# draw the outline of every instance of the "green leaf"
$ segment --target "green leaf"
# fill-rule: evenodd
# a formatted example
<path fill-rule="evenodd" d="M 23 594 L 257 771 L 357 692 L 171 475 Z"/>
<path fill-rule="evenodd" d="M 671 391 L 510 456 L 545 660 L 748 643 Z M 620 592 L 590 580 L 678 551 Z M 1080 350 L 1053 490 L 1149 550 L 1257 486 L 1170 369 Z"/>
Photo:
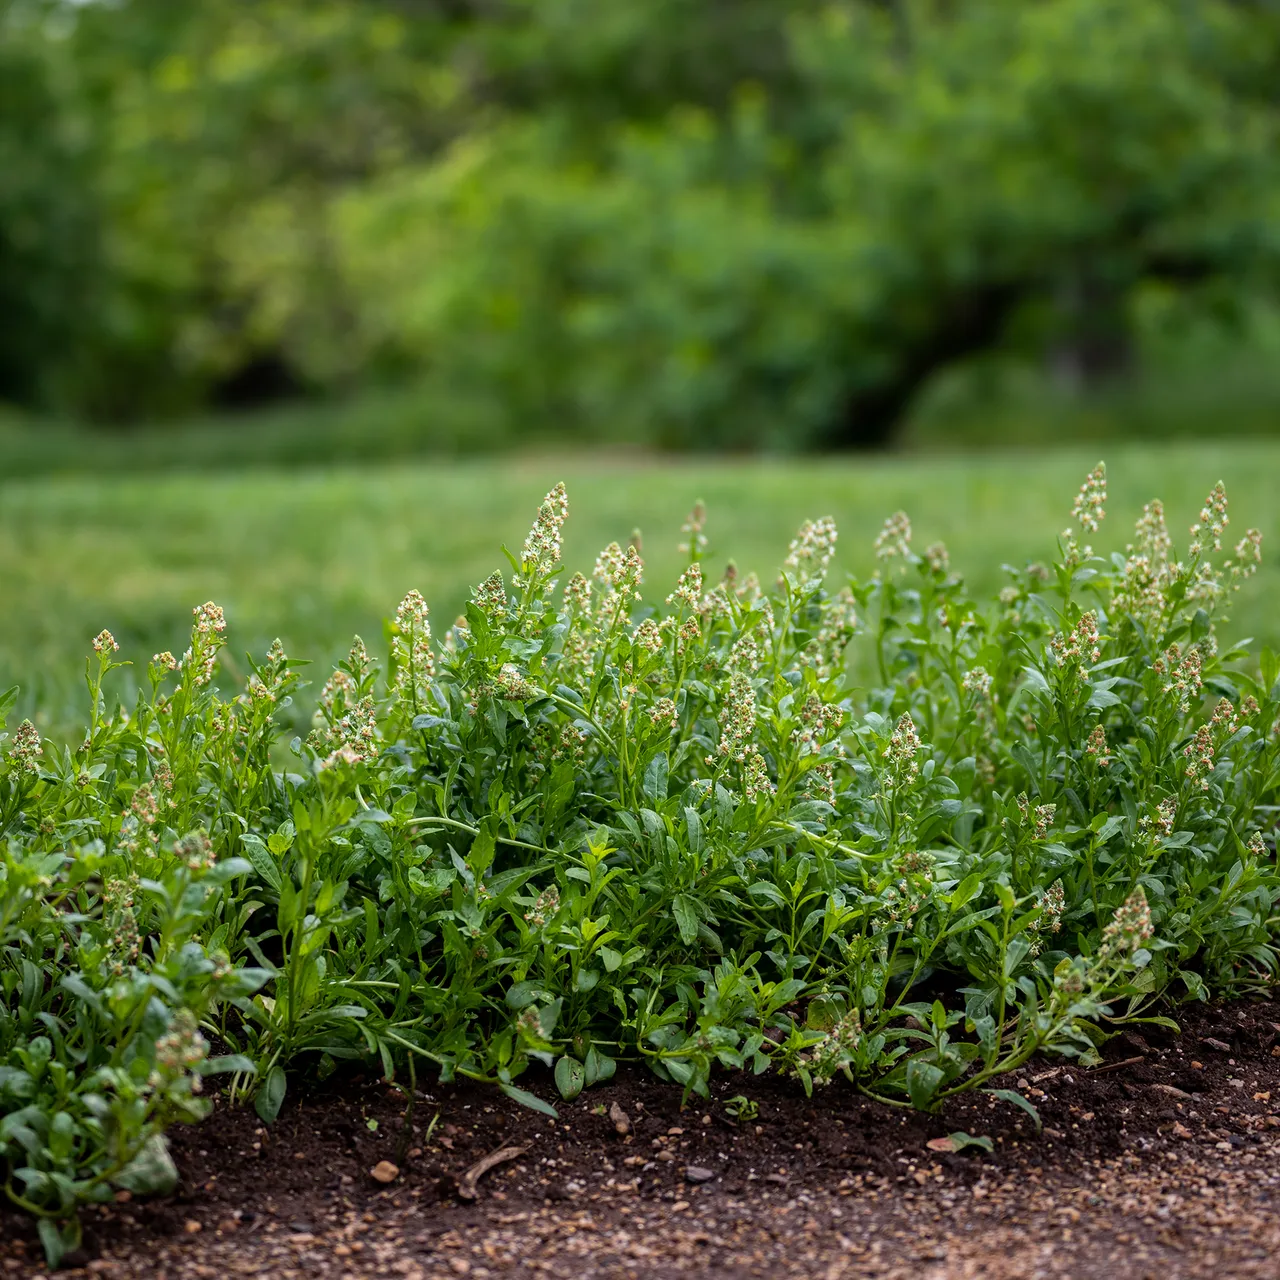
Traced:
<path fill-rule="evenodd" d="M 1268 647 L 1263 647 L 1260 656 L 1260 668 L 1262 693 L 1269 694 L 1278 677 L 1280 677 L 1280 657 Z"/>
<path fill-rule="evenodd" d="M 277 911 L 277 927 L 282 935 L 287 935 L 298 918 L 301 902 L 291 880 L 282 877 L 279 886 L 279 901 Z"/>
<path fill-rule="evenodd" d="M 776 885 L 762 880 L 755 882 L 748 886 L 747 892 L 754 898 L 762 900 L 776 906 L 785 907 L 786 899 Z"/>
<path fill-rule="evenodd" d="M 277 1063 L 271 1070 L 255 1094 L 255 1112 L 264 1123 L 270 1124 L 277 1118 L 285 1098 L 287 1083 L 284 1068 Z"/>
<path fill-rule="evenodd" d="M 61 986 L 86 1004 L 101 1017 L 104 1011 L 101 999 L 98 993 L 94 992 L 78 974 L 69 974 L 63 976 L 60 981 Z"/>
<path fill-rule="evenodd" d="M 1015 1090 L 1007 1089 L 984 1089 L 985 1092 L 1001 1100 L 1021 1108 L 1032 1118 L 1037 1133 L 1041 1132 L 1042 1124 L 1039 1113 L 1035 1106 Z"/>
<path fill-rule="evenodd" d="M 957 911 L 964 907 L 980 890 L 982 886 L 982 877 L 980 872 L 973 872 L 962 881 L 952 892 L 949 899 L 949 906 L 952 911 Z"/>
<path fill-rule="evenodd" d="M 258 874 L 278 895 L 281 891 L 283 878 L 276 860 L 257 835 L 245 834 L 240 838 L 248 860 Z"/>
<path fill-rule="evenodd" d="M 581 1093 L 586 1083 L 586 1073 L 583 1064 L 566 1054 L 560 1058 L 556 1064 L 554 1074 L 556 1084 L 563 1099 L 570 1102 Z"/>
<path fill-rule="evenodd" d="M 563 1002 L 560 997 L 543 1006 L 539 1011 L 538 1018 L 539 1032 L 544 1039 L 550 1039 L 558 1022 Z"/>
<path fill-rule="evenodd" d="M 235 1072 L 249 1074 L 256 1074 L 256 1066 L 252 1060 L 243 1054 L 230 1054 L 207 1058 L 196 1067 L 197 1074 L 205 1076 Z"/>
<path fill-rule="evenodd" d="M 506 992 L 505 1001 L 508 1007 L 514 1010 L 522 1010 L 540 998 L 551 999 L 551 993 L 546 990 L 541 983 L 533 981 L 523 981 L 515 984 Z"/>
<path fill-rule="evenodd" d="M 907 1091 L 912 1104 L 918 1110 L 927 1111 L 932 1109 L 935 1096 L 945 1077 L 944 1072 L 937 1066 L 919 1059 L 912 1059 L 907 1066 L 906 1075 Z"/>
<path fill-rule="evenodd" d="M 701 852 L 703 847 L 703 827 L 701 818 L 696 809 L 686 806 L 684 813 L 690 852 L 697 854 Z"/>
<path fill-rule="evenodd" d="M 269 852 L 277 857 L 281 856 L 291 848 L 296 834 L 294 824 L 287 820 L 268 837 L 267 846 Z"/>
<path fill-rule="evenodd" d="M 659 752 L 649 762 L 645 770 L 643 782 L 643 795 L 652 804 L 656 805 L 667 799 L 669 766 L 668 758 L 666 752 Z"/>
<path fill-rule="evenodd" d="M 1104 844 L 1115 834 L 1124 828 L 1125 822 L 1125 817 L 1117 815 L 1110 815 L 1098 830 L 1097 839 L 1098 846 Z"/>
<path fill-rule="evenodd" d="M 585 1062 L 586 1082 L 588 1087 L 600 1082 L 606 1081 L 612 1078 L 616 1071 L 616 1061 L 601 1053 L 593 1045 L 588 1051 Z"/>
<path fill-rule="evenodd" d="M 479 833 L 473 843 L 466 860 L 478 882 L 482 879 L 485 872 L 493 862 L 496 850 L 496 838 L 495 833 L 496 819 L 488 818 L 482 824 Z"/>
<path fill-rule="evenodd" d="M 1051 693 L 1046 678 L 1038 668 L 1029 665 L 1024 668 L 1024 674 L 1027 679 L 1027 686 L 1035 692 L 1047 696 Z"/>
<path fill-rule="evenodd" d="M 78 1248 L 81 1240 L 81 1230 L 77 1219 L 73 1218 L 59 1225 L 54 1219 L 41 1217 L 38 1222 L 38 1233 L 50 1268 L 57 1269 L 66 1255 Z"/>
<path fill-rule="evenodd" d="M 697 939 L 699 931 L 699 918 L 695 903 L 688 895 L 679 894 L 674 897 L 672 904 L 673 912 L 680 934 L 682 942 L 686 945 L 690 945 Z"/>
<path fill-rule="evenodd" d="M 169 1195 L 176 1189 L 179 1179 L 179 1174 L 171 1155 L 164 1134 L 154 1134 L 148 1140 L 133 1160 L 112 1179 L 112 1185 L 136 1195 Z"/>
<path fill-rule="evenodd" d="M 529 1092 L 510 1083 L 500 1082 L 499 1087 L 502 1092 L 521 1105 L 556 1119 L 560 1118 L 555 1107 Z"/>
<path fill-rule="evenodd" d="M 831 1030 L 844 1014 L 843 1002 L 827 995 L 816 997 L 809 1002 L 806 1012 L 805 1025 L 811 1029 L 825 1032 Z"/>

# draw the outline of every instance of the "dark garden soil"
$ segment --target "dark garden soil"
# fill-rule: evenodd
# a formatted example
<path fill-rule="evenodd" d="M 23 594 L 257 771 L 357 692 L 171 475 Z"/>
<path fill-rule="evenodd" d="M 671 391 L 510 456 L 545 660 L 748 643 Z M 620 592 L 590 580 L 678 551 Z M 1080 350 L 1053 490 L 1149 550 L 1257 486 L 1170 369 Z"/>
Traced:
<path fill-rule="evenodd" d="M 85 1213 L 87 1246 L 70 1275 L 112 1277 L 474 1277 L 534 1275 L 592 1278 L 682 1276 L 1000 1278 L 1280 1277 L 1280 1002 L 1180 1009 L 1181 1036 L 1148 1028 L 1112 1039 L 1099 1069 L 1038 1061 L 1012 1080 L 1041 1110 L 1043 1134 L 1022 1111 L 985 1095 L 966 1097 L 935 1117 L 869 1102 L 840 1080 L 807 1100 L 797 1086 L 777 1079 L 718 1077 L 711 1098 L 680 1108 L 680 1091 L 635 1070 L 560 1106 L 557 1123 L 484 1087 L 423 1085 L 407 1118 L 405 1096 L 370 1077 L 314 1086 L 267 1130 L 250 1111 L 219 1104 L 208 1122 L 172 1136 L 183 1185 L 167 1199 L 118 1203 Z M 0 1212 L 0 1278 L 42 1275 L 36 1237 L 26 1219 Z M 928 1144 L 957 1130 L 992 1138 L 994 1150 L 939 1151 Z M 755 1101 L 759 1115 L 735 1121 L 726 1103 L 738 1093 Z M 502 1150 L 508 1158 L 468 1180 L 478 1161 Z M 547 1098 L 555 1093 L 546 1075 L 521 1081 Z"/>

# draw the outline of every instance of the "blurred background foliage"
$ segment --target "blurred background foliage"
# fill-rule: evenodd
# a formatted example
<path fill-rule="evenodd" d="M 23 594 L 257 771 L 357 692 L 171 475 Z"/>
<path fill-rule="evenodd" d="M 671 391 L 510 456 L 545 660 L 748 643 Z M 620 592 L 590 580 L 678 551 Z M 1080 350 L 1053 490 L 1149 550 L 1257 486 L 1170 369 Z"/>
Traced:
<path fill-rule="evenodd" d="M 0 403 L 10 410 L 0 443 L 16 469 L 94 455 L 78 427 L 150 429 L 148 457 L 180 452 L 214 420 L 246 457 L 492 447 L 548 440 L 774 450 L 1092 434 L 1273 431 L 1280 402 L 1280 4 L 1268 0 L 313 0 L 0 0 Z M 238 436 L 225 411 L 285 404 Z"/>

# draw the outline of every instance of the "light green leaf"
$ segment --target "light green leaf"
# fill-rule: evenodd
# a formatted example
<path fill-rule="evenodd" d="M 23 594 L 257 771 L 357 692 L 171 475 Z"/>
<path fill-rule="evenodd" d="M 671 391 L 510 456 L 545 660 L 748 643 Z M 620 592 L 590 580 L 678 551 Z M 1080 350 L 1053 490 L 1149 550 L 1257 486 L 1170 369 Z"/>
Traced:
<path fill-rule="evenodd" d="M 286 1095 L 287 1081 L 283 1067 L 277 1064 L 271 1070 L 255 1094 L 255 1111 L 264 1123 L 270 1124 L 277 1118 Z"/>
<path fill-rule="evenodd" d="M 935 1065 L 918 1059 L 914 1059 L 907 1064 L 906 1078 L 908 1094 L 912 1104 L 918 1110 L 927 1111 L 932 1109 L 935 1096 L 945 1077 L 943 1071 Z"/>
<path fill-rule="evenodd" d="M 135 1195 L 170 1194 L 176 1189 L 179 1179 L 179 1174 L 171 1155 L 164 1134 L 154 1134 L 144 1145 L 135 1158 L 112 1179 L 112 1184 Z"/>
<path fill-rule="evenodd" d="M 586 1081 L 586 1073 L 583 1064 L 567 1055 L 561 1057 L 556 1064 L 554 1074 L 557 1087 L 565 1101 L 571 1101 L 581 1093 Z"/>
<path fill-rule="evenodd" d="M 699 918 L 696 906 L 691 898 L 683 894 L 677 894 L 673 900 L 673 912 L 683 944 L 690 945 L 697 939 L 699 930 Z"/>
<path fill-rule="evenodd" d="M 257 835 L 245 834 L 241 838 L 247 858 L 261 878 L 279 895 L 282 887 L 282 876 L 276 860 L 267 847 Z"/>
<path fill-rule="evenodd" d="M 558 1112 L 555 1107 L 539 1098 L 535 1095 L 510 1083 L 500 1082 L 499 1087 L 502 1092 L 523 1106 L 551 1117 L 558 1119 Z"/>

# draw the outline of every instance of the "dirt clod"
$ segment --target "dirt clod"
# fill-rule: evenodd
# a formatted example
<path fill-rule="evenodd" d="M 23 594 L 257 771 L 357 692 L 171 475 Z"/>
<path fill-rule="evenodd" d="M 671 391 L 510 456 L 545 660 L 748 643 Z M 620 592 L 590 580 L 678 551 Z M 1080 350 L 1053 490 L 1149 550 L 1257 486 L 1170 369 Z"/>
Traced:
<path fill-rule="evenodd" d="M 609 1106 L 609 1117 L 613 1124 L 615 1132 L 622 1136 L 629 1134 L 632 1128 L 631 1120 L 624 1109 L 615 1101 Z"/>

